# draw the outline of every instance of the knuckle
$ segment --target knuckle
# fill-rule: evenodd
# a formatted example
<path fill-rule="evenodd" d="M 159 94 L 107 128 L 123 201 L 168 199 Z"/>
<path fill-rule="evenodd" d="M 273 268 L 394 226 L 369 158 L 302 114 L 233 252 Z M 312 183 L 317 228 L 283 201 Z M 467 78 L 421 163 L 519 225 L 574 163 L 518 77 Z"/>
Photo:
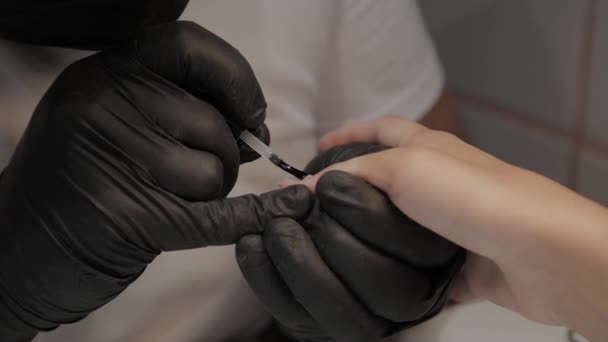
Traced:
<path fill-rule="evenodd" d="M 405 167 L 410 166 L 414 166 L 424 164 L 426 164 L 431 157 L 432 151 L 425 147 L 419 146 L 413 145 L 415 146 L 410 146 L 403 149 L 401 155 L 400 153 L 399 159 Z"/>
<path fill-rule="evenodd" d="M 415 145 L 432 146 L 440 146 L 453 144 L 461 140 L 454 135 L 450 133 L 442 131 L 434 130 L 422 130 L 414 135 L 411 139 L 410 143 Z"/>
<path fill-rule="evenodd" d="M 196 36 L 201 33 L 203 29 L 195 23 L 190 21 L 180 21 L 173 24 L 174 26 L 173 41 L 175 45 L 174 48 L 186 48 L 190 47 L 194 40 L 196 40 Z"/>
<path fill-rule="evenodd" d="M 247 235 L 242 238 L 237 242 L 236 247 L 236 253 L 238 264 L 246 267 L 249 266 L 258 266 L 266 264 L 267 260 L 266 253 L 262 237 L 258 235 Z"/>
<path fill-rule="evenodd" d="M 390 194 L 394 191 L 400 191 L 403 183 L 416 178 L 420 172 L 428 172 L 427 167 L 434 167 L 429 162 L 432 157 L 432 151 L 424 147 L 414 145 L 410 146 L 397 148 L 390 150 L 382 156 L 376 165 L 383 175 L 382 179 L 384 180 L 380 187 Z"/>
<path fill-rule="evenodd" d="M 287 219 L 279 219 L 281 220 L 276 220 L 269 226 L 264 235 L 269 251 L 274 254 L 274 258 L 279 260 L 283 264 L 299 265 L 305 263 L 304 238 L 300 227 L 295 221 Z"/>
<path fill-rule="evenodd" d="M 264 249 L 262 237 L 258 235 L 246 235 L 238 241 L 237 246 L 237 250 L 241 252 L 248 253 L 263 253 Z"/>
<path fill-rule="evenodd" d="M 387 115 L 389 116 L 385 116 L 380 119 L 383 124 L 390 125 L 396 125 L 404 122 L 404 120 L 403 118 L 396 115 Z"/>
<path fill-rule="evenodd" d="M 211 158 L 206 158 L 204 167 L 202 169 L 204 179 L 208 179 L 210 184 L 214 184 L 217 188 L 218 191 L 221 190 L 224 176 L 224 167 L 222 161 L 216 157 L 212 155 Z"/>
<path fill-rule="evenodd" d="M 270 222 L 267 231 L 267 235 L 274 238 L 279 239 L 285 239 L 283 238 L 291 239 L 299 235 L 298 227 L 298 223 L 293 220 L 289 218 L 279 218 Z"/>

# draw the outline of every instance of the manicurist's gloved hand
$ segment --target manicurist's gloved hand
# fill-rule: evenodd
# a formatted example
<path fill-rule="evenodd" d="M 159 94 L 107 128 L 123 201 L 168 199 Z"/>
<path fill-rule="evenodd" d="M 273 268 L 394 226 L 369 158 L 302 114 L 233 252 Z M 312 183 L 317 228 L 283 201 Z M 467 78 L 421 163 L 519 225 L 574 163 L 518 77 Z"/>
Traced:
<path fill-rule="evenodd" d="M 80 0 L 76 1 L 54 0 L 7 0 L 0 2 L 0 35 L 16 41 L 39 44 L 91 48 L 100 48 L 114 43 L 125 38 L 141 29 L 152 25 L 171 22 L 175 20 L 180 16 L 189 0 Z"/>
<path fill-rule="evenodd" d="M 147 266 L 160 252 L 234 243 L 246 234 L 262 230 L 273 218 L 288 216 L 297 218 L 309 211 L 306 203 L 312 204 L 311 193 L 304 187 L 285 189 L 259 196 L 250 195 L 222 200 L 235 183 L 240 161 L 252 160 L 252 154 L 241 155 L 226 118 L 236 126 L 252 130 L 268 140 L 263 124 L 266 104 L 258 83 L 248 63 L 236 50 L 215 35 L 192 23 L 177 22 L 148 29 L 133 40 L 75 63 L 58 78 L 40 103 L 10 163 L 0 178 L 0 341 L 20 341 L 29 339 L 39 330 L 51 329 L 62 323 L 77 321 L 118 295 L 143 272 Z"/>
<path fill-rule="evenodd" d="M 417 224 L 402 214 L 381 191 L 359 178 L 344 172 L 327 172 L 316 185 L 316 206 L 304 220 L 284 218 L 274 220 L 266 226 L 263 235 L 249 235 L 240 240 L 237 246 L 237 257 L 244 276 L 286 336 L 297 341 L 317 342 L 334 341 L 374 341 L 430 318 L 442 308 L 446 301 L 449 286 L 462 265 L 465 256 L 462 249 Z M 306 170 L 314 173 L 334 163 L 360 155 L 381 151 L 384 147 L 367 144 L 350 144 L 330 150 L 311 162 Z"/>

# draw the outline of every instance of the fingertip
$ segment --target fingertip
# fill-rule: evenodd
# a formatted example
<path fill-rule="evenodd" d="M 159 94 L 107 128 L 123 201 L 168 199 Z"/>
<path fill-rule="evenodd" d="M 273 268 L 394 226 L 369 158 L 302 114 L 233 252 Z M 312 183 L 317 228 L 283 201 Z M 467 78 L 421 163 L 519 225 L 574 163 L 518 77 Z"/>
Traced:
<path fill-rule="evenodd" d="M 253 134 L 256 136 L 267 145 L 270 145 L 271 141 L 271 137 L 270 132 L 267 126 L 263 123 L 265 119 L 265 115 L 261 120 L 262 123 L 258 126 L 255 129 Z"/>
<path fill-rule="evenodd" d="M 201 169 L 201 173 L 204 177 L 204 178 L 209 180 L 205 186 L 205 190 L 208 192 L 207 199 L 214 199 L 219 196 L 224 197 L 231 191 L 233 185 L 237 178 L 233 176 L 234 180 L 228 179 L 224 171 L 224 165 L 220 159 L 212 155 L 210 156 L 215 158 L 210 158 L 205 167 Z"/>
<path fill-rule="evenodd" d="M 268 235 L 274 235 L 280 232 L 285 229 L 289 230 L 294 228 L 292 227 L 296 227 L 300 225 L 293 219 L 285 217 L 281 217 L 283 218 L 278 218 L 273 220 L 268 224 L 268 228 L 266 231 Z"/>
<path fill-rule="evenodd" d="M 258 107 L 251 115 L 245 123 L 249 129 L 257 129 L 263 125 L 265 121 L 266 117 L 267 106 L 265 100 L 257 100 L 263 103 L 258 103 Z M 261 95 L 257 95 L 262 99 Z"/>
<path fill-rule="evenodd" d="M 316 185 L 318 181 L 318 180 L 322 174 L 318 174 L 316 175 L 312 175 L 307 177 L 303 180 L 298 183 L 298 184 L 307 188 L 310 192 L 314 193 L 316 190 Z"/>
<path fill-rule="evenodd" d="M 332 170 L 323 175 L 318 181 L 316 191 L 317 196 L 321 202 L 326 204 L 328 201 L 332 203 L 340 203 L 345 204 L 347 202 L 356 207 L 362 205 L 362 203 L 374 200 L 379 196 L 371 185 L 361 178 L 342 170 Z"/>
<path fill-rule="evenodd" d="M 318 183 L 326 174 L 331 172 L 338 171 L 348 173 L 350 169 L 350 160 L 345 162 L 339 163 L 334 164 L 323 170 L 314 175 L 309 176 L 302 180 L 299 184 L 306 187 L 310 191 L 313 193 L 316 193 L 318 187 Z"/>
<path fill-rule="evenodd" d="M 263 240 L 261 236 L 256 234 L 251 234 L 243 237 L 238 241 L 236 246 L 238 251 L 247 252 L 258 252 L 263 251 L 264 247 L 263 246 Z"/>
<path fill-rule="evenodd" d="M 245 129 L 256 130 L 265 123 L 267 111 L 267 102 L 253 70 L 247 61 L 243 58 L 243 62 L 240 69 L 237 73 L 236 79 L 241 79 L 237 82 L 240 89 L 240 93 L 231 99 L 232 103 L 232 112 L 230 116 L 234 123 Z"/>
<path fill-rule="evenodd" d="M 359 178 L 364 181 L 388 193 L 395 176 L 398 171 L 399 160 L 391 148 L 386 150 L 377 152 L 357 157 L 341 163 L 333 165 L 327 170 L 341 170 Z"/>
<path fill-rule="evenodd" d="M 358 178 L 347 172 L 343 170 L 337 169 L 335 170 L 330 170 L 325 173 L 321 175 L 317 183 L 317 191 L 319 192 L 326 188 L 338 188 L 345 189 L 350 188 L 357 183 Z"/>
<path fill-rule="evenodd" d="M 283 241 L 284 242 L 288 242 L 301 237 L 304 230 L 300 224 L 296 220 L 289 218 L 278 218 L 270 222 L 264 232 L 264 240 L 266 244 L 265 246 L 270 250 L 269 242 L 275 245 L 284 245 Z"/>
<path fill-rule="evenodd" d="M 326 134 L 319 140 L 319 148 L 320 152 L 325 152 L 330 149 L 336 146 L 349 142 L 344 136 L 345 136 L 348 129 L 342 128 Z"/>
<path fill-rule="evenodd" d="M 265 263 L 267 260 L 263 239 L 260 235 L 246 235 L 237 242 L 236 247 L 236 251 L 237 261 L 240 266 L 244 267 L 253 266 L 257 266 Z"/>
<path fill-rule="evenodd" d="M 337 145 L 333 140 L 334 140 L 334 135 L 333 133 L 329 133 L 322 137 L 319 141 L 318 148 L 320 152 L 325 152 L 333 147 Z"/>
<path fill-rule="evenodd" d="M 299 247 L 302 243 L 304 229 L 295 220 L 288 218 L 278 218 L 269 223 L 264 233 L 264 240 L 265 246 L 273 256 L 273 258 L 289 256 L 301 249 Z"/>
<path fill-rule="evenodd" d="M 299 184 L 279 189 L 260 195 L 268 214 L 273 218 L 282 217 L 290 217 L 296 219 L 302 218 L 306 216 L 312 207 L 314 199 L 313 193 L 305 186 Z"/>
<path fill-rule="evenodd" d="M 239 169 L 233 170 L 214 154 L 172 146 L 160 152 L 156 151 L 147 152 L 141 160 L 147 167 L 151 176 L 158 185 L 165 190 L 183 199 L 191 201 L 205 201 L 225 197 L 233 187 Z"/>
<path fill-rule="evenodd" d="M 310 189 L 305 186 L 301 184 L 297 184 L 286 188 L 285 187 L 288 198 L 293 199 L 302 203 L 310 203 L 314 200 L 314 196 Z"/>

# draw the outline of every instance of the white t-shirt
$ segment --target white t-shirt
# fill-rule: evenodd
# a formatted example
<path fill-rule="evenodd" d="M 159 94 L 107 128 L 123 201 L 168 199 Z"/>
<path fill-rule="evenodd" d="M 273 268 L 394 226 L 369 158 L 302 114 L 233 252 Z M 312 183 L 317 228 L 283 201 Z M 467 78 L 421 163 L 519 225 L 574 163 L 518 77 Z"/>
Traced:
<path fill-rule="evenodd" d="M 414 1 L 406 0 L 332 0 L 192 0 L 183 17 L 199 23 L 237 47 L 250 62 L 260 82 L 268 103 L 268 125 L 272 134 L 272 147 L 294 165 L 303 166 L 315 155 L 318 135 L 350 122 L 386 115 L 403 115 L 417 120 L 434 104 L 443 86 L 443 77 L 434 51 Z M 92 342 L 221 341 L 236 334 L 255 332 L 267 322 L 268 318 L 240 275 L 234 256 L 234 248 L 229 246 L 161 254 L 141 277 L 120 296 L 82 321 L 38 336 L 36 342 L 81 341 Z M 86 53 L 54 48 L 27 47 L 0 41 L 0 143 L 14 144 L 36 104 L 53 79 L 68 63 Z M 242 167 L 238 184 L 232 195 L 270 190 L 286 176 L 263 160 Z"/>

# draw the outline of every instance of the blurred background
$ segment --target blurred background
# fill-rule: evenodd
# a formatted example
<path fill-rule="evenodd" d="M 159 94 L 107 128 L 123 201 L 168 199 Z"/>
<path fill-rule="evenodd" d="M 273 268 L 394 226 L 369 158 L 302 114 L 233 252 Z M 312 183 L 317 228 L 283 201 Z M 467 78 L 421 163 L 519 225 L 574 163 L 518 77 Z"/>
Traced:
<path fill-rule="evenodd" d="M 472 143 L 512 163 L 541 173 L 604 204 L 608 204 L 608 182 L 604 179 L 608 172 L 608 1 L 592 0 L 459 0 L 455 1 L 433 0 L 420 0 L 420 4 L 446 70 L 449 86 L 458 106 L 467 135 Z M 478 304 L 457 310 L 441 324 L 437 323 L 441 342 L 567 341 L 564 329 L 546 327 L 530 323 L 490 304 Z"/>
<path fill-rule="evenodd" d="M 604 204 L 608 204 L 608 183 L 604 178 L 608 171 L 608 0 L 420 0 L 420 4 L 446 70 L 449 86 L 458 106 L 467 135 L 472 143 L 512 163 L 541 173 Z M 445 315 L 429 324 L 436 327 L 440 342 L 487 342 L 534 341 L 538 342 L 567 341 L 565 329 L 536 325 L 490 304 L 477 304 L 456 309 L 452 315 Z M 4 165 L 10 151 L 0 140 L 0 165 Z"/>
<path fill-rule="evenodd" d="M 603 203 L 608 205 L 608 184 L 604 178 L 608 170 L 608 1 L 592 0 L 459 0 L 455 1 L 423 0 L 419 1 L 447 72 L 449 85 L 456 99 L 468 136 L 473 143 L 508 161 L 543 174 Z"/>

